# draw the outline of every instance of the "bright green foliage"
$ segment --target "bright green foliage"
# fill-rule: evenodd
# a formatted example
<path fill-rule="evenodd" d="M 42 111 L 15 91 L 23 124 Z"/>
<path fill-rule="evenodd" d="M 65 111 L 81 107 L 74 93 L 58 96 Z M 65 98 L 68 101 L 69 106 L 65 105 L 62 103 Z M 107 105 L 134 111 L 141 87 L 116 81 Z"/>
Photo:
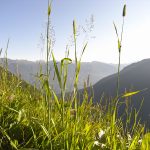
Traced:
<path fill-rule="evenodd" d="M 144 150 L 149 150 L 150 148 L 150 133 L 146 133 L 148 134 L 145 134 L 144 138 L 141 140 L 142 144 L 142 145 L 141 149 Z"/>
<path fill-rule="evenodd" d="M 78 96 L 78 81 L 81 64 L 81 60 L 87 46 L 87 42 L 83 47 L 81 55 L 79 59 L 77 57 L 76 22 L 73 20 L 74 52 L 75 50 L 75 69 L 74 90 L 71 96 L 66 92 L 66 85 L 68 77 L 68 65 L 73 61 L 67 56 L 62 59 L 60 64 L 57 63 L 49 41 L 51 41 L 49 34 L 49 18 L 51 9 L 48 5 L 47 42 L 47 70 L 46 75 L 42 74 L 39 75 L 39 80 L 41 84 L 41 88 L 38 90 L 11 74 L 5 69 L 0 68 L 0 149 L 3 150 L 55 150 L 100 150 L 98 149 L 107 150 L 140 150 L 138 149 L 148 150 L 150 143 L 150 133 L 145 134 L 144 130 L 145 130 L 144 126 L 136 122 L 137 113 L 132 112 L 135 116 L 135 122 L 132 129 L 131 129 L 124 125 L 123 119 L 117 115 L 119 100 L 117 96 L 117 103 L 116 98 L 111 100 L 111 102 L 106 105 L 98 104 L 93 105 L 93 97 L 89 98 L 88 92 L 86 86 L 83 95 L 83 100 L 81 101 Z M 51 54 L 52 56 L 53 64 L 57 80 L 61 91 L 61 95 L 57 95 L 49 82 L 49 66 L 48 62 Z M 131 93 L 127 93 L 121 97 L 127 97 L 139 93 L 139 90 Z M 130 115 L 127 113 L 127 120 L 130 125 L 131 120 Z M 118 43 L 118 49 L 121 49 L 121 40 Z M 125 12 L 126 6 L 124 6 L 124 11 L 123 16 L 125 16 Z M 118 37 L 117 29 L 114 23 L 114 25 Z"/>

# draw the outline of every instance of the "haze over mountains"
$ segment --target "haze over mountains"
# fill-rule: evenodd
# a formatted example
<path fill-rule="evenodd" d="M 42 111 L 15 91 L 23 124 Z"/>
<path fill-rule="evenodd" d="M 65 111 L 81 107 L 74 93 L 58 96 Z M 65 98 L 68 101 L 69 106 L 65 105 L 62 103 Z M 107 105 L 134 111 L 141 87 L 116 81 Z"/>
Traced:
<path fill-rule="evenodd" d="M 120 87 L 119 94 L 125 93 L 125 91 L 134 91 L 147 89 L 136 95 L 132 96 L 131 105 L 138 110 L 140 106 L 143 99 L 144 98 L 140 116 L 142 121 L 145 122 L 147 122 L 150 128 L 150 59 L 146 59 L 141 61 L 140 62 L 134 63 L 124 68 L 120 73 Z M 99 100 L 104 93 L 104 99 L 117 96 L 116 95 L 117 83 L 117 74 L 113 74 L 99 81 L 95 84 L 93 85 L 94 95 L 94 102 L 99 102 Z"/>
<path fill-rule="evenodd" d="M 96 62 L 96 61 L 94 62 L 82 62 L 81 65 L 81 69 L 79 77 L 79 82 L 78 87 L 79 89 L 83 88 L 84 82 L 86 82 L 88 79 L 89 77 L 89 80 L 92 85 L 94 84 L 101 79 L 109 75 L 113 74 L 117 72 L 117 65 L 113 64 L 108 64 L 100 62 Z M 20 73 L 21 78 L 26 81 L 33 85 L 36 81 L 37 79 L 35 76 L 40 72 L 40 68 L 42 68 L 42 73 L 45 73 L 46 71 L 46 63 L 42 61 L 37 61 L 35 62 L 23 60 L 15 60 L 7 59 L 8 65 L 8 70 L 14 74 L 18 76 Z M 75 64 L 73 63 L 69 65 L 68 70 L 68 78 L 67 91 L 71 91 L 73 88 L 73 80 L 74 78 Z M 51 76 L 50 80 L 51 84 L 57 93 L 59 93 L 59 87 L 58 83 L 56 79 L 53 80 L 54 75 L 54 71 L 53 62 L 49 62 Z M 4 59 L 2 57 L 0 60 L 1 65 L 4 65 L 5 63 Z M 126 65 L 122 65 L 122 69 L 124 66 Z M 58 61 L 58 65 L 59 67 L 59 63 Z"/>
<path fill-rule="evenodd" d="M 138 110 L 144 97 L 144 100 L 140 115 L 141 117 L 142 122 L 147 122 L 150 128 L 150 72 L 150 59 L 146 59 L 139 62 L 131 64 L 126 67 L 122 66 L 122 70 L 120 73 L 120 87 L 119 94 L 123 94 L 126 91 L 133 91 L 147 89 L 136 95 L 132 96 L 131 105 Z M 87 81 L 89 75 L 90 79 L 90 83 L 93 84 L 94 98 L 94 103 L 99 102 L 100 98 L 104 93 L 104 99 L 117 96 L 116 95 L 117 79 L 117 65 L 111 64 L 107 64 L 99 62 L 85 62 L 81 63 L 81 70 L 79 78 L 79 88 L 83 88 L 84 82 L 85 81 Z M 8 59 L 8 67 L 9 71 L 16 75 L 20 74 L 22 79 L 30 83 L 30 84 L 34 84 L 36 82 L 36 78 L 35 76 L 40 69 L 40 65 L 42 66 L 43 72 L 44 74 L 46 71 L 46 66 L 45 62 L 35 62 L 23 60 L 14 60 Z M 68 83 L 67 85 L 68 91 L 71 91 L 73 87 L 74 72 L 75 68 L 75 63 L 74 65 L 73 63 L 69 65 L 68 72 Z M 50 81 L 54 88 L 57 93 L 59 93 L 59 88 L 56 78 L 54 81 L 53 79 L 54 71 L 53 66 L 53 62 L 50 62 L 51 73 L 51 77 Z M 4 61 L 4 59 L 0 59 L 0 62 L 3 67 Z M 59 61 L 58 64 L 59 66 Z"/>

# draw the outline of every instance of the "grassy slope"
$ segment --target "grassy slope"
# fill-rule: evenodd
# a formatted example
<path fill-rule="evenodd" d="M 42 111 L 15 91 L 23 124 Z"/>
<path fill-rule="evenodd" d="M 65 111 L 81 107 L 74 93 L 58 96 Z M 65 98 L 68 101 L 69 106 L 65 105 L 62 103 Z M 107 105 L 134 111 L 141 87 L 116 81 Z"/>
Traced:
<path fill-rule="evenodd" d="M 51 119 L 49 123 L 48 106 L 45 96 L 41 95 L 36 95 L 37 91 L 32 90 L 25 86 L 21 86 L 20 81 L 16 77 L 11 74 L 6 72 L 2 69 L 0 69 L 1 73 L 0 92 L 0 103 L 1 101 L 0 110 L 0 145 L 1 149 L 14 149 L 31 148 L 44 149 L 42 150 L 51 149 L 66 149 L 70 150 L 79 149 L 83 150 L 88 149 L 127 149 L 138 148 L 142 145 L 138 141 L 142 138 L 143 132 L 143 127 L 137 126 L 132 131 L 132 133 L 128 133 L 124 131 L 121 123 L 122 122 L 115 118 L 115 111 L 113 111 L 113 107 L 106 111 L 106 109 L 100 105 L 93 106 L 92 103 L 87 103 L 87 94 L 85 90 L 84 97 L 84 101 L 81 106 L 79 106 L 77 111 L 71 108 L 71 102 L 66 102 L 64 106 L 64 117 L 62 122 L 62 104 L 57 102 L 57 96 L 51 103 Z M 130 139 L 130 134 L 132 134 Z"/>

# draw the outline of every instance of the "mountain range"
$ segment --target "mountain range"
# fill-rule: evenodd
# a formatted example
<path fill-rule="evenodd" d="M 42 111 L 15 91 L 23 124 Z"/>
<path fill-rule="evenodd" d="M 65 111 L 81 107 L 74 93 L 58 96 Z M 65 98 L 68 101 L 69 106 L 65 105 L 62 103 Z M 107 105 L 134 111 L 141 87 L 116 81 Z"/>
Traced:
<path fill-rule="evenodd" d="M 78 88 L 80 89 L 84 87 L 84 81 L 85 83 L 88 79 L 89 77 L 89 82 L 92 86 L 94 84 L 101 79 L 109 75 L 113 74 L 117 72 L 117 65 L 113 64 L 109 64 L 95 61 L 93 62 L 82 62 L 81 65 L 81 70 L 79 76 Z M 36 83 L 38 79 L 36 77 L 37 73 L 39 73 L 41 68 L 42 68 L 42 73 L 45 74 L 46 72 L 46 63 L 43 61 L 38 61 L 32 62 L 34 61 L 20 60 L 15 60 L 7 59 L 8 69 L 9 71 L 17 76 L 20 76 L 22 80 L 24 80 L 29 83 L 33 85 Z M 68 65 L 68 72 L 67 91 L 70 92 L 73 88 L 73 83 L 75 72 L 75 64 L 73 63 Z M 55 79 L 53 79 L 54 75 L 54 71 L 53 62 L 51 61 L 49 62 L 50 74 L 50 85 L 52 85 L 57 94 L 60 90 L 56 77 Z M 5 66 L 5 59 L 1 57 L 0 62 L 1 66 Z M 60 61 L 56 64 L 59 66 L 60 65 Z M 123 68 L 125 65 L 120 66 Z"/>
<path fill-rule="evenodd" d="M 150 108 L 149 110 L 150 104 L 150 59 L 147 59 L 140 61 L 127 66 L 123 65 L 122 66 L 120 74 L 120 82 L 119 95 L 121 95 L 125 93 L 125 92 L 134 91 L 141 91 L 141 92 L 127 99 L 120 99 L 120 101 L 129 101 L 132 108 L 138 110 L 142 103 L 142 107 L 139 116 L 142 122 L 146 123 L 150 128 Z M 80 91 L 84 91 L 82 90 L 84 83 L 84 81 L 87 81 L 88 77 L 90 78 L 90 82 L 93 86 L 93 91 L 94 95 L 93 99 L 94 103 L 98 103 L 102 97 L 104 100 L 113 98 L 116 96 L 117 82 L 118 74 L 116 73 L 117 71 L 117 65 L 98 62 L 94 61 L 96 62 L 82 62 L 81 65 L 81 71 L 79 77 L 79 87 Z M 42 66 L 42 73 L 46 73 L 46 63 L 42 61 L 32 62 L 33 61 L 19 60 L 15 60 L 7 59 L 8 66 L 8 70 L 12 73 L 18 76 L 19 74 L 21 79 L 26 81 L 31 84 L 34 85 L 37 79 L 36 76 Z M 74 72 L 75 68 L 75 64 L 73 63 L 69 65 L 68 70 L 68 82 L 67 87 L 69 92 L 72 90 L 73 86 Z M 53 86 L 56 92 L 59 93 L 59 87 L 56 79 L 53 80 L 54 71 L 53 62 L 49 62 L 49 65 L 51 69 L 51 73 L 50 84 L 53 84 Z M 4 59 L 0 59 L 0 63 L 3 67 L 5 63 Z M 124 106 L 120 108 L 120 114 L 121 114 L 125 111 Z M 90 95 L 90 92 L 91 88 L 87 88 Z M 60 62 L 58 62 L 59 66 Z"/>

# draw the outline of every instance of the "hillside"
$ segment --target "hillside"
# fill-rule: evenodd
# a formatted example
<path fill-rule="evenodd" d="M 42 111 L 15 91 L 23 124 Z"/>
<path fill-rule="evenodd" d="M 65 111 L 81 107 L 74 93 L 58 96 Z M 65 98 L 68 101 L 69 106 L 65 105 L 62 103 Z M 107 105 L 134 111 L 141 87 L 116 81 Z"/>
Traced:
<path fill-rule="evenodd" d="M 134 108 L 139 109 L 141 103 L 143 98 L 144 98 L 143 106 L 142 107 L 140 116 L 143 122 L 147 122 L 150 126 L 150 108 L 149 110 L 150 104 L 150 63 L 150 59 L 146 59 L 139 62 L 135 63 L 134 63 L 124 68 L 120 73 L 120 87 L 119 94 L 122 94 L 126 92 L 124 91 L 127 91 L 132 90 L 130 91 L 142 90 L 146 88 L 148 89 L 134 96 L 132 96 L 131 104 Z M 94 94 L 94 102 L 98 102 L 102 95 L 104 94 L 104 97 L 107 98 L 111 97 L 115 97 L 116 93 L 117 78 L 117 74 L 113 74 L 99 81 L 93 86 Z"/>
<path fill-rule="evenodd" d="M 20 87 L 23 91 L 27 91 L 28 92 L 33 96 L 33 93 L 37 93 L 35 94 L 39 95 L 39 91 L 36 89 L 38 88 L 36 88 L 30 84 L 18 77 L 9 71 L 0 66 L 0 87 L 2 92 L 2 88 L 7 88 L 8 92 L 10 88 L 12 92 L 14 90 L 16 89 L 14 88 Z"/>

